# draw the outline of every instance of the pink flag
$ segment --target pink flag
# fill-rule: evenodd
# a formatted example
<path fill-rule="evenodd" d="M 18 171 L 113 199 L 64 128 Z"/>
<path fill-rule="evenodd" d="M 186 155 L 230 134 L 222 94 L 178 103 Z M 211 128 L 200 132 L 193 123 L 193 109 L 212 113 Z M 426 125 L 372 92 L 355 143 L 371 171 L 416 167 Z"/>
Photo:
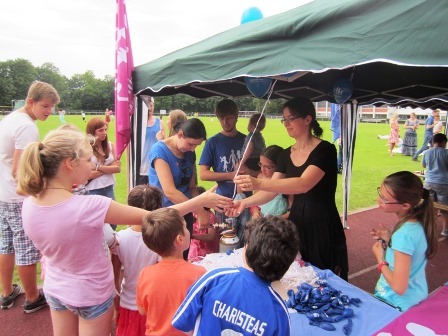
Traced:
<path fill-rule="evenodd" d="M 447 321 L 448 313 L 448 283 L 434 291 L 427 299 L 412 307 L 386 326 L 372 335 L 410 335 L 448 335 L 448 325 Z"/>
<path fill-rule="evenodd" d="M 125 0 L 117 0 L 116 31 L 116 48 L 115 63 L 116 67 L 115 80 L 115 104 L 116 126 L 116 143 L 117 157 L 120 158 L 123 152 L 130 141 L 131 131 L 131 124 L 130 119 L 134 111 L 134 100 L 132 80 L 132 73 L 134 68 L 131 44 L 125 4 Z"/>

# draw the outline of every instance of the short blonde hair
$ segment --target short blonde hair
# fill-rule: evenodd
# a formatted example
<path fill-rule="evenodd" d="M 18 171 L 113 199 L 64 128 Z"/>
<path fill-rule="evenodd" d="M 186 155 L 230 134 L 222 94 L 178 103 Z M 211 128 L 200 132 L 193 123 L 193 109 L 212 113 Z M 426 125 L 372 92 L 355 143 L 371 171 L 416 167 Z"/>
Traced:
<path fill-rule="evenodd" d="M 171 136 L 175 134 L 179 131 L 180 127 L 188 118 L 185 112 L 179 109 L 176 109 L 171 111 L 170 110 L 168 118 L 170 119 L 170 127 L 169 131 L 168 136 Z"/>
<path fill-rule="evenodd" d="M 55 105 L 60 102 L 60 98 L 55 88 L 50 84 L 44 82 L 38 81 L 34 81 L 29 88 L 26 100 L 33 99 L 34 102 L 38 102 L 47 99 L 51 101 Z"/>
<path fill-rule="evenodd" d="M 63 160 L 68 159 L 78 160 L 92 154 L 92 148 L 87 135 L 79 131 L 68 129 L 50 131 L 47 136 L 40 142 L 34 142 L 29 144 L 25 149 L 21 157 L 18 169 L 18 181 L 17 192 L 22 195 L 38 196 L 46 186 L 49 180 L 53 179 L 57 173 Z"/>

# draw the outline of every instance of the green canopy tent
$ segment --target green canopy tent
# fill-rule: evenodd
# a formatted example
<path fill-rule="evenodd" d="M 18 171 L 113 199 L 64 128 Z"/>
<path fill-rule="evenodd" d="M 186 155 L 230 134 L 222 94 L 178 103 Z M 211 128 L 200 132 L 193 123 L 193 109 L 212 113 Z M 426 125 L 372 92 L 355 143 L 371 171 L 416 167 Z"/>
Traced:
<path fill-rule="evenodd" d="M 394 103 L 411 100 L 414 104 L 440 104 L 444 97 L 448 97 L 448 54 L 446 46 L 448 39 L 444 26 L 448 8 L 448 2 L 436 0 L 412 0 L 402 1 L 380 0 L 317 0 L 289 11 L 239 26 L 145 64 L 136 67 L 133 76 L 134 92 L 138 95 L 163 96 L 183 93 L 199 98 L 214 96 L 233 97 L 252 96 L 245 83 L 246 77 L 261 77 L 275 80 L 271 98 L 291 98 L 297 96 L 307 97 L 314 101 L 325 101 L 334 102 L 333 89 L 335 82 L 342 78 L 349 78 L 353 85 L 353 92 L 342 113 L 342 134 L 344 146 L 344 222 L 347 217 L 348 194 L 356 131 L 358 104 L 371 104 L 379 101 Z M 134 121 L 135 131 L 139 130 L 141 113 L 137 113 Z M 136 132 L 138 141 L 134 141 L 134 150 L 138 150 L 139 136 Z"/>
<path fill-rule="evenodd" d="M 199 98 L 214 96 L 238 97 L 251 95 L 244 82 L 245 76 L 278 78 L 272 98 L 289 98 L 297 96 L 304 96 L 316 101 L 328 100 L 334 102 L 332 91 L 334 82 L 339 78 L 353 76 L 354 91 L 351 99 L 356 99 L 359 104 L 367 104 L 379 99 L 390 101 L 401 99 L 423 100 L 448 94 L 448 54 L 447 49 L 448 35 L 445 28 L 448 5 L 447 1 L 425 0 L 392 1 L 388 0 L 316 0 L 307 4 L 283 13 L 239 26 L 145 64 L 136 67 L 133 75 L 135 92 L 158 96 L 162 96 L 183 93 Z"/>

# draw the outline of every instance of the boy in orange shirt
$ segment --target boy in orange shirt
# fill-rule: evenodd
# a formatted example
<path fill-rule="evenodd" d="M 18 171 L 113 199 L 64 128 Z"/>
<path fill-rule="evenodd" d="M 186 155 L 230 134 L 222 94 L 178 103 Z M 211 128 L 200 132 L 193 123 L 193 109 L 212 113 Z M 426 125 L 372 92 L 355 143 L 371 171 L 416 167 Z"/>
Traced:
<path fill-rule="evenodd" d="M 148 248 L 160 255 L 162 259 L 158 264 L 147 266 L 141 272 L 137 284 L 137 306 L 140 313 L 146 316 L 146 335 L 184 335 L 186 334 L 174 328 L 171 324 L 172 317 L 185 297 L 188 290 L 193 283 L 206 272 L 205 268 L 186 262 L 183 258 L 183 252 L 189 247 L 190 235 L 184 219 L 177 210 L 170 208 L 162 208 L 153 211 L 144 218 L 142 228 L 142 237 Z"/>

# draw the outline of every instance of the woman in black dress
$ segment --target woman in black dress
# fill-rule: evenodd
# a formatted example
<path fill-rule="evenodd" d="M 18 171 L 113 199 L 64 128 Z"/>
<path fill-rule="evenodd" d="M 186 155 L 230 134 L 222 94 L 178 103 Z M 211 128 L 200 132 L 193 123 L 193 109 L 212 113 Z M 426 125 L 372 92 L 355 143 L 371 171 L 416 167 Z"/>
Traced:
<path fill-rule="evenodd" d="M 337 153 L 333 144 L 320 139 L 323 131 L 316 119 L 316 113 L 313 103 L 305 98 L 299 97 L 288 101 L 284 104 L 282 121 L 289 136 L 295 139 L 295 143 L 281 154 L 277 164 L 276 171 L 271 179 L 259 179 L 246 175 L 236 176 L 234 182 L 240 186 L 243 191 L 260 190 L 251 197 L 235 202 L 234 214 L 241 212 L 244 208 L 265 203 L 275 197 L 278 193 L 295 195 L 289 218 L 297 225 L 300 238 L 300 250 L 303 260 L 322 269 L 329 269 L 347 281 L 348 275 L 348 262 L 346 240 L 345 235 L 335 201 L 335 194 L 337 183 Z"/>

